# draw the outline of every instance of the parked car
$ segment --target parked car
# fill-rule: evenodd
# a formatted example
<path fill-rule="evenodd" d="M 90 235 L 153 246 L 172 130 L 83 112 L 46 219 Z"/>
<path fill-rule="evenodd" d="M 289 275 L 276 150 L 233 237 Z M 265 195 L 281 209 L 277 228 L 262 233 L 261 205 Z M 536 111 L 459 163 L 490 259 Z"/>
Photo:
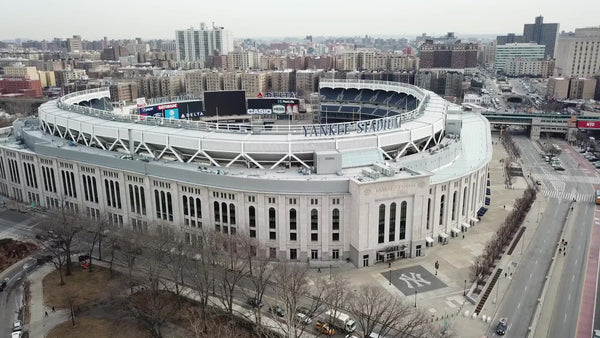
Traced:
<path fill-rule="evenodd" d="M 277 306 L 271 306 L 268 311 L 276 315 L 281 318 L 285 316 L 285 312 L 284 311 L 281 307 Z"/>
<path fill-rule="evenodd" d="M 303 313 L 298 313 L 297 312 L 296 317 L 299 323 L 303 324 L 308 325 L 312 322 L 312 319 L 307 315 Z"/>
<path fill-rule="evenodd" d="M 565 170 L 564 167 L 563 167 L 559 165 L 557 166 L 552 167 L 555 169 L 553 170 L 559 171 L 563 171 Z"/>
<path fill-rule="evenodd" d="M 327 322 L 317 321 L 316 320 L 315 329 L 318 331 L 322 334 L 330 336 L 332 336 L 335 334 L 335 330 L 332 328 L 330 326 Z"/>
<path fill-rule="evenodd" d="M 22 331 L 15 331 L 17 332 L 12 332 L 11 337 L 12 338 L 21 338 L 22 336 Z"/>
<path fill-rule="evenodd" d="M 79 255 L 78 257 L 78 261 L 81 262 L 85 261 L 90 259 L 90 256 L 87 254 L 83 254 L 85 255 Z"/>
<path fill-rule="evenodd" d="M 542 184 L 541 180 L 537 180 L 536 183 L 538 185 L 542 185 Z"/>
<path fill-rule="evenodd" d="M 16 331 L 22 331 L 22 324 L 20 320 L 15 320 L 13 324 L 13 332 Z"/>
<path fill-rule="evenodd" d="M 496 328 L 496 334 L 501 335 L 505 335 L 507 327 L 507 318 L 501 318 Z"/>
<path fill-rule="evenodd" d="M 259 300 L 256 298 L 248 298 L 247 303 L 249 305 L 253 307 L 254 308 L 262 308 L 264 304 Z"/>

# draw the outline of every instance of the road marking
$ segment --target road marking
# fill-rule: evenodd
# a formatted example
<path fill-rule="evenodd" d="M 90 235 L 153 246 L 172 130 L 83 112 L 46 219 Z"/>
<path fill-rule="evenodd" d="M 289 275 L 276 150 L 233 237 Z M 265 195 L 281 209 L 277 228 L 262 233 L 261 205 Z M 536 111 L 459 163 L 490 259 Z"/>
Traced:
<path fill-rule="evenodd" d="M 568 296 L 568 300 L 570 301 L 571 297 L 571 291 Z"/>
<path fill-rule="evenodd" d="M 520 302 L 517 307 L 517 309 L 519 309 L 521 304 Z"/>
<path fill-rule="evenodd" d="M 575 262 L 576 265 L 578 263 L 578 259 L 576 259 Z"/>
<path fill-rule="evenodd" d="M 529 280 L 532 276 L 532 273 L 530 273 L 529 278 Z"/>
<path fill-rule="evenodd" d="M 566 323 L 567 317 L 567 313 L 565 313 L 564 320 L 565 324 Z"/>
<path fill-rule="evenodd" d="M 575 275 L 572 275 L 572 283 L 574 280 Z"/>

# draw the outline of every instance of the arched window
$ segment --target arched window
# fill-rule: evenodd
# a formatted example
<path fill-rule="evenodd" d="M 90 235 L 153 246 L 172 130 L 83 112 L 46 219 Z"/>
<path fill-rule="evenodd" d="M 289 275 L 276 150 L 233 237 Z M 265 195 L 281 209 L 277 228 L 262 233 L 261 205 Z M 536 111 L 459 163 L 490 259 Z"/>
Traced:
<path fill-rule="evenodd" d="M 462 215 L 465 216 L 466 216 L 466 212 L 467 192 L 467 187 L 464 187 L 462 199 Z"/>
<path fill-rule="evenodd" d="M 407 203 L 408 202 L 404 201 L 401 203 L 400 214 L 400 228 L 399 239 L 402 240 L 406 239 L 406 233 L 407 213 Z"/>
<path fill-rule="evenodd" d="M 390 205 L 389 226 L 388 241 L 391 242 L 395 241 L 396 225 L 396 203 L 394 202 Z"/>
<path fill-rule="evenodd" d="M 216 223 L 220 223 L 220 209 L 219 202 L 215 201 L 214 204 L 214 219 Z"/>
<path fill-rule="evenodd" d="M 201 201 L 201 199 L 200 198 L 196 198 L 196 210 L 197 218 L 202 218 Z"/>
<path fill-rule="evenodd" d="M 269 219 L 269 228 L 271 229 L 275 229 L 276 227 L 276 212 L 274 208 L 272 207 L 268 209 Z"/>
<path fill-rule="evenodd" d="M 230 224 L 235 226 L 236 222 L 235 205 L 232 203 L 230 203 L 229 208 L 229 214 Z"/>
<path fill-rule="evenodd" d="M 183 211 L 184 215 L 188 216 L 188 200 L 187 196 L 184 195 L 182 199 L 183 207 Z"/>
<path fill-rule="evenodd" d="M 129 184 L 129 189 L 130 207 L 133 213 L 134 211 L 135 213 L 135 200 L 133 186 L 132 184 Z"/>
<path fill-rule="evenodd" d="M 160 201 L 159 192 L 156 188 L 154 193 L 155 197 L 155 203 L 156 213 L 156 217 L 160 219 L 161 218 Z"/>
<path fill-rule="evenodd" d="M 440 216 L 439 223 L 441 226 L 444 222 L 444 216 L 445 198 L 445 194 L 441 196 L 440 201 Z"/>
<path fill-rule="evenodd" d="M 248 213 L 249 227 L 256 227 L 256 221 L 255 208 L 254 206 L 250 206 L 248 210 Z"/>
<path fill-rule="evenodd" d="M 289 224 L 290 230 L 296 230 L 297 228 L 297 220 L 296 209 L 292 208 L 289 211 Z"/>
<path fill-rule="evenodd" d="M 145 215 L 146 215 L 146 211 L 145 198 L 144 188 L 142 187 L 140 187 L 140 194 L 141 206 L 142 214 Z"/>
<path fill-rule="evenodd" d="M 195 211 L 194 200 L 191 196 L 189 199 L 189 204 L 184 205 L 184 209 L 185 208 L 189 207 L 189 214 L 191 217 L 195 217 Z"/>
<path fill-rule="evenodd" d="M 332 230 L 339 230 L 340 226 L 340 213 L 339 209 L 336 208 L 332 210 Z"/>
<path fill-rule="evenodd" d="M 316 209 L 312 209 L 311 212 L 310 221 L 311 227 L 311 231 L 318 231 L 318 212 Z"/>
<path fill-rule="evenodd" d="M 172 200 L 171 193 L 169 192 L 167 192 L 167 201 L 168 219 L 169 221 L 173 221 L 173 213 Z"/>
<path fill-rule="evenodd" d="M 452 219 L 453 221 L 456 220 L 456 216 L 457 202 L 457 191 L 454 191 L 453 195 L 452 208 Z"/>
<path fill-rule="evenodd" d="M 384 243 L 385 227 L 385 206 L 386 205 L 382 204 L 379 207 L 378 228 L 378 243 Z"/>
<path fill-rule="evenodd" d="M 430 226 L 431 206 L 431 198 L 428 198 L 427 210 L 427 214 L 426 225 L 427 230 L 429 230 Z"/>
<path fill-rule="evenodd" d="M 228 215 L 227 208 L 227 204 L 224 202 L 223 201 L 221 205 L 222 221 L 224 223 L 228 223 L 228 218 L 227 213 Z"/>

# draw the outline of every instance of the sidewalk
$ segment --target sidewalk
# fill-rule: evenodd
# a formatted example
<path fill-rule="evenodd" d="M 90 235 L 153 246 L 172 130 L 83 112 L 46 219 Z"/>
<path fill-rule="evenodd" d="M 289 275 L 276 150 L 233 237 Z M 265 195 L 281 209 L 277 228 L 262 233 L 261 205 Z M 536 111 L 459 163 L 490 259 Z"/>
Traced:
<path fill-rule="evenodd" d="M 55 270 L 54 264 L 47 263 L 28 276 L 30 283 L 30 294 L 31 292 L 30 305 L 31 318 L 29 325 L 25 327 L 29 332 L 29 337 L 44 337 L 57 325 L 69 319 L 69 315 L 67 310 L 58 310 L 53 313 L 51 307 L 45 306 L 43 298 L 43 290 L 42 281 L 47 274 Z M 44 313 L 49 313 L 47 318 Z"/>
<path fill-rule="evenodd" d="M 435 276 L 435 262 L 438 261 L 440 266 L 436 277 L 444 283 L 446 287 L 417 294 L 417 306 L 427 310 L 431 317 L 442 325 L 447 320 L 453 321 L 454 332 L 461 337 L 481 337 L 492 323 L 483 322 L 480 318 L 494 315 L 501 300 L 509 286 L 511 279 L 510 274 L 515 271 L 524 252 L 532 239 L 539 222 L 539 215 L 545 208 L 546 200 L 540 193 L 522 225 L 527 228 L 512 254 L 503 256 L 496 266 L 507 271 L 507 278 L 502 275 L 486 302 L 478 318 L 464 317 L 465 312 L 472 314 L 476 306 L 467 301 L 463 295 L 471 286 L 469 275 L 470 266 L 476 257 L 482 253 L 488 240 L 493 236 L 512 208 L 515 200 L 521 197 L 527 186 L 526 178 L 529 173 L 524 168 L 524 177 L 514 177 L 512 189 L 506 188 L 504 182 L 503 164 L 498 161 L 508 156 L 494 134 L 493 156 L 489 171 L 491 184 L 491 204 L 488 211 L 481 221 L 464 233 L 450 239 L 447 245 L 436 244 L 433 248 L 427 248 L 425 252 L 426 256 L 396 261 L 392 262 L 392 270 L 419 265 Z M 333 276 L 346 278 L 353 289 L 362 285 L 378 285 L 395 295 L 406 298 L 406 302 L 414 302 L 415 295 L 403 295 L 399 289 L 389 283 L 382 273 L 390 271 L 387 263 L 379 263 L 367 268 L 356 269 L 353 265 L 346 263 L 338 267 L 333 267 Z M 321 276 L 329 273 L 328 268 L 322 268 Z M 313 270 L 310 275 L 316 276 L 320 273 Z M 494 302 L 497 293 L 499 298 Z"/>

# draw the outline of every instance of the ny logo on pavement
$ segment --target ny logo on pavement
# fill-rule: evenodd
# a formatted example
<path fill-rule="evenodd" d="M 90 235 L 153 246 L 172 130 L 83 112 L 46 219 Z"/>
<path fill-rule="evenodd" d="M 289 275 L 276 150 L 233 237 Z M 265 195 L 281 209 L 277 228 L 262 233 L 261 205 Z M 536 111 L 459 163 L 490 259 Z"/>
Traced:
<path fill-rule="evenodd" d="M 429 285 L 432 283 L 422 278 L 421 274 L 419 273 L 410 272 L 410 277 L 408 276 L 403 273 L 399 278 L 400 280 L 404 281 L 407 285 L 408 288 L 413 289 L 413 283 L 417 288 L 422 286 L 425 285 Z"/>

